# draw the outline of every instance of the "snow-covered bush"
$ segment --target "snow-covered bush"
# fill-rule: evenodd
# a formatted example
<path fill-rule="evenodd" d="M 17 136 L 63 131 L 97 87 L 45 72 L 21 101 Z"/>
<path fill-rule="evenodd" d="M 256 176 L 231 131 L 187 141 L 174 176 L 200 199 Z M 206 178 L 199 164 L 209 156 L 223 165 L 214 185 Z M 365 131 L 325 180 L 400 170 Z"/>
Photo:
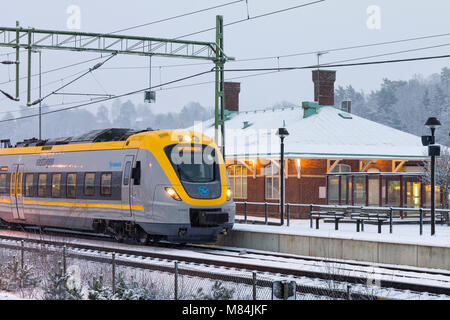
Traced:
<path fill-rule="evenodd" d="M 48 275 L 48 276 L 45 288 L 44 299 L 47 300 L 81 300 L 82 298 L 81 288 L 77 288 L 74 286 L 70 288 L 67 284 L 70 274 L 65 274 L 60 262 L 58 262 L 58 266 L 52 269 Z"/>
<path fill-rule="evenodd" d="M 225 287 L 221 281 L 215 281 L 215 282 L 211 287 L 209 291 L 209 293 L 205 293 L 203 288 L 198 289 L 196 294 L 193 298 L 197 300 L 229 300 L 233 299 L 233 298 L 235 291 L 234 289 L 229 289 Z"/>
<path fill-rule="evenodd" d="M 33 268 L 25 264 L 22 267 L 14 255 L 11 261 L 5 266 L 0 268 L 0 290 L 11 291 L 20 289 L 29 288 L 35 286 L 38 282 L 37 278 L 34 272 Z"/>

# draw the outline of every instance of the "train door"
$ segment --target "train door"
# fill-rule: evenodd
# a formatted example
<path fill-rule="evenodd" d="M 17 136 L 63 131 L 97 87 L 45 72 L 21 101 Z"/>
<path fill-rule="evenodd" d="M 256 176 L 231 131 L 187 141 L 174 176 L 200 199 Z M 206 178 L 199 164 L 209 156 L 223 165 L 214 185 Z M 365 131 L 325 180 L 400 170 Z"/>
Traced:
<path fill-rule="evenodd" d="M 124 211 L 126 216 L 131 216 L 132 212 L 132 208 L 131 210 L 133 200 L 132 199 L 132 192 L 133 184 L 131 174 L 132 176 L 132 171 L 134 160 L 134 155 L 126 155 L 124 161 L 124 166 L 122 180 L 122 205 L 127 207 L 129 209 Z"/>
<path fill-rule="evenodd" d="M 10 188 L 11 208 L 14 220 L 25 220 L 24 210 L 23 203 L 23 172 L 24 164 L 13 164 L 12 169 L 10 180 Z"/>

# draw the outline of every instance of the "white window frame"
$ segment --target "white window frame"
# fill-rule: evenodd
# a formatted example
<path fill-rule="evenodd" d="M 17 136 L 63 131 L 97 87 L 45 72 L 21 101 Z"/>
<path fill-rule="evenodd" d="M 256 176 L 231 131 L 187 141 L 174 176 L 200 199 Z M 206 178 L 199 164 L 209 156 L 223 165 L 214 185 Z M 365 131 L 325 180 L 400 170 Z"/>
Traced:
<path fill-rule="evenodd" d="M 248 183 L 248 168 L 243 165 L 235 164 L 237 165 L 231 165 L 231 166 L 227 168 L 228 174 L 230 181 L 232 192 L 232 194 L 233 198 L 238 199 L 247 199 L 248 195 L 247 191 Z M 236 183 L 236 181 L 240 181 L 240 193 L 237 192 Z M 239 175 L 236 175 L 236 169 L 238 166 L 241 170 Z"/>
<path fill-rule="evenodd" d="M 269 165 L 264 168 L 265 184 L 265 199 L 268 200 L 280 200 L 281 178 L 280 172 L 280 168 L 273 162 L 272 161 Z M 278 195 L 274 192 L 273 183 L 273 182 L 275 178 L 278 182 Z M 271 187 L 268 187 L 270 183 Z"/>

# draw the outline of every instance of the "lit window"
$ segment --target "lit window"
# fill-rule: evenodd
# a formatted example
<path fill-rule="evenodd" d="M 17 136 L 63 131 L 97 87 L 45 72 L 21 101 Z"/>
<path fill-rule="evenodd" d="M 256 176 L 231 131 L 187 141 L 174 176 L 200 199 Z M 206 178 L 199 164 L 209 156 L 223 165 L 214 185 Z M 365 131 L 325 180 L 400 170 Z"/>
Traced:
<path fill-rule="evenodd" d="M 102 173 L 101 178 L 101 195 L 106 196 L 110 196 L 112 192 L 111 184 L 112 182 L 112 173 Z"/>
<path fill-rule="evenodd" d="M 233 198 L 243 199 L 247 199 L 247 167 L 239 165 L 235 165 L 227 168 L 230 182 L 232 191 Z"/>
<path fill-rule="evenodd" d="M 59 198 L 61 195 L 61 174 L 53 174 L 52 177 L 52 185 L 51 194 L 53 198 Z"/>
<path fill-rule="evenodd" d="M 46 186 L 47 188 L 47 174 L 39 174 L 38 183 L 38 197 L 46 197 L 47 195 Z"/>
<path fill-rule="evenodd" d="M 25 196 L 28 197 L 33 197 L 33 186 L 34 174 L 26 174 L 25 181 Z"/>
<path fill-rule="evenodd" d="M 0 193 L 7 193 L 7 175 L 5 172 L 4 174 L 0 174 Z"/>
<path fill-rule="evenodd" d="M 280 197 L 280 171 L 278 166 L 273 163 L 271 163 L 271 164 L 264 168 L 265 182 L 265 198 L 271 200 L 278 200 Z"/>
<path fill-rule="evenodd" d="M 93 196 L 95 193 L 95 173 L 87 173 L 86 172 L 85 177 L 84 194 L 87 196 Z"/>
<path fill-rule="evenodd" d="M 66 192 L 67 198 L 76 198 L 76 174 L 74 173 L 69 173 L 71 174 L 67 174 L 67 187 Z"/>

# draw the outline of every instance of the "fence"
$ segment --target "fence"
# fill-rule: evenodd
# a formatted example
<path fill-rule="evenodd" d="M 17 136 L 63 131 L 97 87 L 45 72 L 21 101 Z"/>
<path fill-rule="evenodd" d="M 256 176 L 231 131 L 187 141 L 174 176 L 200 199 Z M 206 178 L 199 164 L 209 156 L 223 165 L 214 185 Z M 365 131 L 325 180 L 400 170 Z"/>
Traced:
<path fill-rule="evenodd" d="M 393 233 L 393 227 L 394 219 L 398 218 L 403 221 L 416 222 L 419 226 L 419 234 L 423 235 L 423 226 L 430 219 L 431 221 L 431 209 L 427 208 L 384 207 L 354 206 L 332 205 L 310 204 L 301 204 L 285 203 L 285 210 L 287 226 L 290 226 L 291 216 L 290 218 L 291 208 L 307 208 L 309 211 L 310 227 L 313 228 L 314 213 L 318 211 L 331 212 L 342 211 L 347 217 L 351 217 L 350 213 L 354 211 L 364 212 L 383 213 L 386 215 L 386 220 L 389 225 L 390 233 Z M 280 216 L 280 223 L 269 222 L 269 206 L 281 207 L 280 203 L 258 202 L 243 202 L 235 201 L 236 204 L 244 206 L 244 224 L 248 223 L 249 212 L 248 207 L 251 206 L 264 206 L 264 224 L 281 225 L 285 218 Z M 450 226 L 450 209 L 435 209 L 435 221 L 443 223 L 444 221 Z M 344 221 L 351 221 L 357 223 L 357 219 L 348 219 Z M 413 213 L 414 215 L 408 215 L 408 213 Z"/>
<path fill-rule="evenodd" d="M 102 261 L 75 258 L 71 248 L 60 248 L 33 250 L 38 246 L 22 242 L 12 246 L 4 247 L 0 252 L 0 291 L 3 283 L 7 283 L 9 290 L 18 289 L 22 292 L 27 289 L 25 283 L 41 286 L 37 291 L 46 292 L 44 296 L 28 296 L 34 299 L 74 299 L 73 295 L 63 294 L 64 282 L 68 288 L 75 285 L 83 289 L 84 297 L 78 295 L 78 298 L 99 299 L 143 299 L 166 300 L 272 300 L 274 282 L 286 281 L 296 283 L 293 299 L 301 300 L 360 299 L 376 299 L 377 293 L 370 288 L 361 290 L 361 284 L 352 285 L 333 281 L 333 272 L 330 270 L 330 277 L 322 280 L 295 277 L 287 275 L 275 275 L 240 269 L 219 268 L 211 265 L 197 265 L 174 261 L 156 261 L 140 267 L 130 267 L 119 254 L 111 253 L 104 255 Z M 21 270 L 33 270 L 26 274 L 27 279 L 21 279 Z M 12 276 L 10 271 L 11 264 L 15 266 L 17 275 Z M 41 279 L 40 284 L 28 281 L 30 278 Z M 54 277 L 59 272 L 59 278 Z M 59 287 L 55 287 L 56 282 Z"/>

